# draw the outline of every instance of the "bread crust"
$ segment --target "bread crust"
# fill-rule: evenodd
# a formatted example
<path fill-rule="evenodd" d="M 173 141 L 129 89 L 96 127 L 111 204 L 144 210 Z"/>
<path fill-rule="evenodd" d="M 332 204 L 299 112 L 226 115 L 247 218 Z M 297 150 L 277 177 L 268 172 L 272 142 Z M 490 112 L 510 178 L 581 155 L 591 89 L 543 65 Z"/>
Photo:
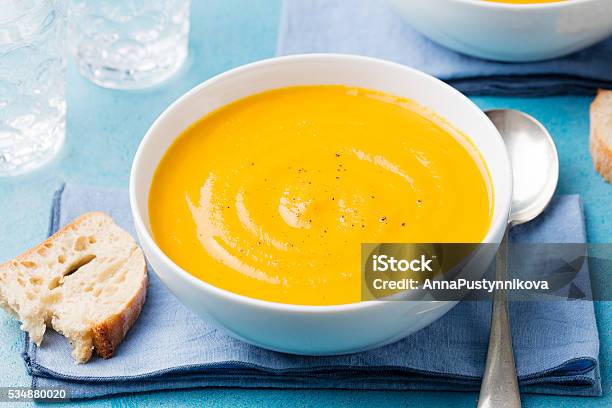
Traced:
<path fill-rule="evenodd" d="M 605 129 L 606 124 L 600 117 L 608 115 L 612 117 L 612 91 L 604 90 L 599 90 L 597 96 L 591 105 L 590 110 L 590 152 L 596 170 L 607 182 L 612 183 L 612 147 L 606 142 L 605 135 L 606 132 L 612 134 L 612 129 Z M 609 122 L 612 123 L 612 118 Z"/>

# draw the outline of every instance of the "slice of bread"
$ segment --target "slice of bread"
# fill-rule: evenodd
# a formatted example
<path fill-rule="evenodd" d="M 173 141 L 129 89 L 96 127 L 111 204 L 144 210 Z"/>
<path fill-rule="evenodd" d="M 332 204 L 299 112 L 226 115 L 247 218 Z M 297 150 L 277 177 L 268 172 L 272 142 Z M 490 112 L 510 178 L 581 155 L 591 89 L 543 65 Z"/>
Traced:
<path fill-rule="evenodd" d="M 22 321 L 22 330 L 28 332 L 32 341 L 40 345 L 48 325 L 66 337 L 73 347 L 72 355 L 78 363 L 84 363 L 90 359 L 94 348 L 100 357 L 109 358 L 137 319 L 145 301 L 148 281 L 145 260 L 141 250 L 129 233 L 117 226 L 109 215 L 98 212 L 91 212 L 83 215 L 66 226 L 39 245 L 12 260 L 0 265 L 0 305 Z"/>
<path fill-rule="evenodd" d="M 612 90 L 599 90 L 597 96 L 591 105 L 590 114 L 591 123 L 590 138 L 590 152 L 596 169 L 602 176 L 607 181 L 612 183 Z"/>

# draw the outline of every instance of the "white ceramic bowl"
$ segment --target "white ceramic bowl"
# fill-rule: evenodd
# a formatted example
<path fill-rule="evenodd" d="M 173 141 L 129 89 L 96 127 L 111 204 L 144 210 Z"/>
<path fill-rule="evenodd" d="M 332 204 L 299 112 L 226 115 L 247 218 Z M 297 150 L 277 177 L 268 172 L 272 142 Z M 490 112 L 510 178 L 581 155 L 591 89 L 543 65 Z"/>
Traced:
<path fill-rule="evenodd" d="M 447 47 L 462 53 L 482 58 L 501 61 L 520 62 L 544 60 L 566 55 L 585 48 L 596 43 L 612 34 L 612 0 L 570 0 L 553 3 L 527 4 L 515 4 L 488 2 L 481 0 L 387 0 L 392 7 L 417 30 L 433 40 Z"/>
<path fill-rule="evenodd" d="M 485 242 L 499 243 L 506 225 L 512 188 L 510 164 L 501 138 L 493 124 L 470 100 L 448 85 L 419 71 L 386 61 L 356 56 L 326 54 L 322 55 L 313 54 L 275 58 L 254 63 L 225 72 L 197 86 L 173 103 L 153 124 L 140 144 L 133 163 L 130 182 L 130 200 L 137 233 L 147 258 L 157 275 L 178 299 L 198 314 L 234 336 L 253 344 L 274 350 L 299 354 L 317 355 L 340 354 L 368 349 L 395 341 L 433 322 L 451 308 L 456 302 L 424 301 L 381 301 L 332 306 L 304 306 L 275 303 L 249 298 L 215 287 L 196 278 L 183 270 L 161 251 L 152 238 L 148 213 L 147 199 L 153 174 L 161 158 L 174 139 L 189 125 L 209 112 L 237 99 L 273 88 L 310 84 L 341 84 L 371 88 L 411 98 L 432 109 L 470 137 L 482 154 L 489 168 L 494 190 L 494 217 Z M 372 135 L 380 138 L 384 144 L 384 135 Z"/>

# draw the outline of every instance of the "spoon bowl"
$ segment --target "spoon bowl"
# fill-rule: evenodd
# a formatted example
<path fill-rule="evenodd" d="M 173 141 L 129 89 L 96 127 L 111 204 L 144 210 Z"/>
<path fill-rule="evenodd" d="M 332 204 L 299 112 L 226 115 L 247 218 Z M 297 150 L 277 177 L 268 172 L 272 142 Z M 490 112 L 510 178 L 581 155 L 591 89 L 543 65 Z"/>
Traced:
<path fill-rule="evenodd" d="M 486 114 L 498 129 L 505 143 L 511 163 L 513 175 L 513 192 L 509 223 L 516 225 L 530 221 L 542 213 L 552 198 L 558 182 L 559 166 L 557 151 L 551 136 L 544 126 L 533 117 L 520 111 L 506 109 L 488 110 Z"/>

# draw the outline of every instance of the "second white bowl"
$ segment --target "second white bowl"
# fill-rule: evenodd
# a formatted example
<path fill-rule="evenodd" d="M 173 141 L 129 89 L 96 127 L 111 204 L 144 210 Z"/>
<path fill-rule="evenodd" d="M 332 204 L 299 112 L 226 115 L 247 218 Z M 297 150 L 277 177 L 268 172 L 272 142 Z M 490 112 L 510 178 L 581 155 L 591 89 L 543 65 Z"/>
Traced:
<path fill-rule="evenodd" d="M 512 62 L 520 62 L 544 60 L 562 56 L 581 50 L 602 40 L 612 34 L 612 0 L 568 0 L 554 3 L 522 4 L 494 3 L 482 0 L 387 0 L 390 5 L 408 22 L 416 29 L 439 44 L 465 54 L 487 59 Z"/>

